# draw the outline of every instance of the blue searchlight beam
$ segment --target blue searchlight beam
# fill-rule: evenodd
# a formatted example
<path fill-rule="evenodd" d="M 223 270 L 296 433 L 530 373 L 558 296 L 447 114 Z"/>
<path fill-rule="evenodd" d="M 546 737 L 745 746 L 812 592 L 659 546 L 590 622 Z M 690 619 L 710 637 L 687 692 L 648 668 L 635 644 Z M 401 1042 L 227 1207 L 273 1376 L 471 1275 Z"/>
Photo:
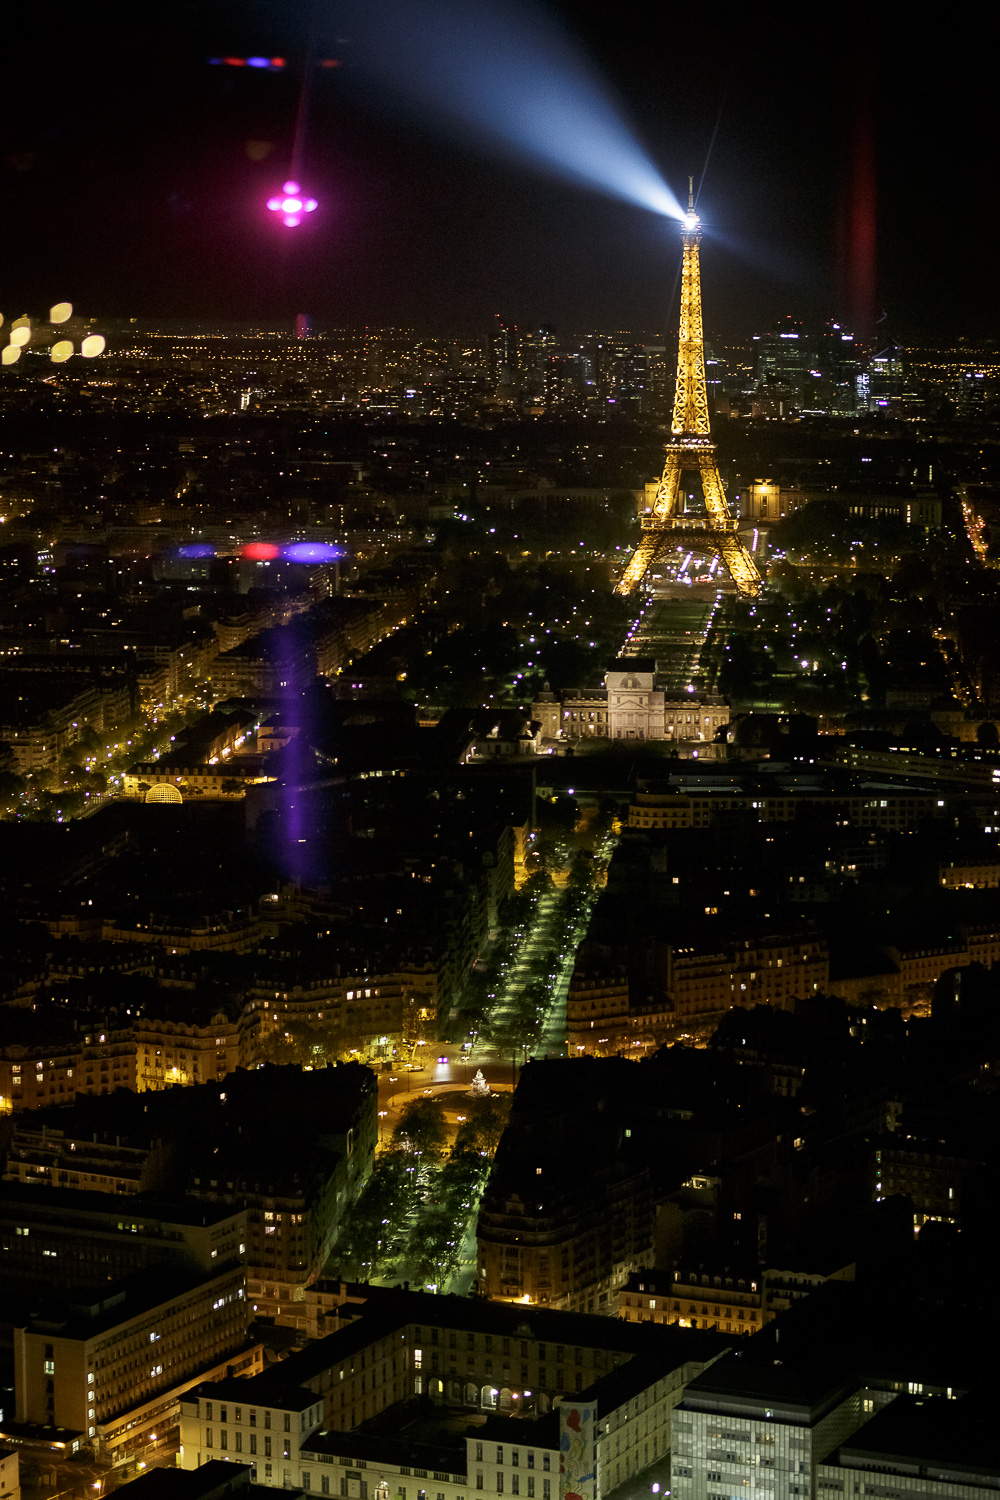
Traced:
<path fill-rule="evenodd" d="M 517 0 L 386 0 L 375 6 L 368 0 L 344 0 L 337 20 L 349 29 L 355 61 L 365 72 L 414 106 L 444 119 L 511 156 L 611 196 L 678 220 L 683 219 L 683 209 L 624 119 L 620 109 L 588 61 L 547 15 Z"/>

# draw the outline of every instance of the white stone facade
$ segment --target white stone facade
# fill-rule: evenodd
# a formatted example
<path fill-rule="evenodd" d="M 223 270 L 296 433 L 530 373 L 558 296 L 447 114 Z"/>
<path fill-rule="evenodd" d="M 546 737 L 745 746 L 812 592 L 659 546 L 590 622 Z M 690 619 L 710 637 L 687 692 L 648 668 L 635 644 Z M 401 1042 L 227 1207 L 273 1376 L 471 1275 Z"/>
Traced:
<path fill-rule="evenodd" d="M 541 724 L 542 738 L 572 740 L 585 736 L 613 739 L 688 741 L 711 744 L 730 721 L 730 705 L 714 694 L 691 693 L 682 698 L 667 700 L 662 690 L 656 689 L 654 672 L 618 668 L 605 673 L 605 687 L 571 690 L 560 697 L 547 689 L 531 707 L 531 716 Z"/>

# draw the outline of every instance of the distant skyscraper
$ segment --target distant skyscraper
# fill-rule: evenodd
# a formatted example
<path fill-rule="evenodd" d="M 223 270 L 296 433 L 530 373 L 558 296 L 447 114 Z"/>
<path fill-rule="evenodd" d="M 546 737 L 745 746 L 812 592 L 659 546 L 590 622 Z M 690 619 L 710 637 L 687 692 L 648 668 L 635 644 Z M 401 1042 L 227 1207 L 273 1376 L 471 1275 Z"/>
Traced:
<path fill-rule="evenodd" d="M 803 330 L 802 325 L 788 317 L 781 320 L 771 332 L 754 336 L 755 373 L 759 387 L 773 383 L 798 389 L 806 382 L 810 369 L 816 368 L 818 361 L 817 341 Z"/>
<path fill-rule="evenodd" d="M 899 402 L 903 391 L 904 367 L 901 346 L 891 343 L 873 356 L 871 362 L 869 384 L 869 405 L 871 409 L 883 409 Z"/>
<path fill-rule="evenodd" d="M 547 324 L 533 329 L 520 340 L 519 349 L 519 356 L 522 369 L 531 367 L 539 371 L 544 371 L 548 362 L 557 352 L 557 344 L 554 325 Z"/>
<path fill-rule="evenodd" d="M 810 408 L 835 411 L 854 410 L 860 355 L 854 335 L 832 320 L 820 329 L 807 329 L 790 318 L 784 318 L 769 333 L 754 335 L 755 378 L 758 394 L 793 392 L 797 402 Z"/>
<path fill-rule="evenodd" d="M 957 414 L 963 417 L 979 417 L 984 413 L 986 402 L 986 377 L 984 372 L 970 369 L 962 373 L 956 381 L 953 390 Z"/>
<path fill-rule="evenodd" d="M 494 385 L 513 383 L 519 366 L 519 340 L 517 327 L 496 315 L 488 340 L 488 366 L 490 382 Z"/>

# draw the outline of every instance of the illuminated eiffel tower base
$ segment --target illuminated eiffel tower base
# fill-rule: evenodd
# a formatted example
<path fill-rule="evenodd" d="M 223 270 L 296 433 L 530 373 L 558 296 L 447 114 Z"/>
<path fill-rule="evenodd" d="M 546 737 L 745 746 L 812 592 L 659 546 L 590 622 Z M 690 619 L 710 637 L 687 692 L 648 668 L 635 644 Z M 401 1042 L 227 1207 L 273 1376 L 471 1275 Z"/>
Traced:
<path fill-rule="evenodd" d="M 634 591 L 656 563 L 675 563 L 678 541 L 687 549 L 716 555 L 728 571 L 740 594 L 756 598 L 760 591 L 762 578 L 737 529 L 737 519 L 730 514 L 711 439 L 707 398 L 701 304 L 699 250 L 701 235 L 700 219 L 694 210 L 692 191 L 683 225 L 683 253 L 678 364 L 670 443 L 666 447 L 665 465 L 652 509 L 642 519 L 642 535 L 615 590 L 624 596 Z M 699 474 L 706 514 L 685 513 L 680 479 L 686 472 Z"/>

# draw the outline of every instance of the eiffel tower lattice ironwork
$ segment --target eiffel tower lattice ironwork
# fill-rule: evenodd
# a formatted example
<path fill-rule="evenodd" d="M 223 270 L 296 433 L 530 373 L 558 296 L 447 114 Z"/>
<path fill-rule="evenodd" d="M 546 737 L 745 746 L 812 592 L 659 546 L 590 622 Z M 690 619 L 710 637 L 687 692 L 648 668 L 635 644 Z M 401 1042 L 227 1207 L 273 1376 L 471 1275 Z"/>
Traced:
<path fill-rule="evenodd" d="M 707 398 L 701 303 L 699 251 L 702 224 L 693 207 L 693 182 L 682 230 L 683 248 L 678 363 L 670 442 L 666 446 L 665 464 L 651 512 L 642 518 L 642 535 L 615 590 L 624 596 L 634 591 L 654 563 L 674 560 L 678 539 L 693 550 L 714 553 L 721 559 L 741 594 L 755 597 L 761 589 L 761 575 L 737 530 L 738 520 L 730 514 L 711 438 Z M 699 473 L 706 515 L 686 514 L 680 485 L 683 474 Z"/>

